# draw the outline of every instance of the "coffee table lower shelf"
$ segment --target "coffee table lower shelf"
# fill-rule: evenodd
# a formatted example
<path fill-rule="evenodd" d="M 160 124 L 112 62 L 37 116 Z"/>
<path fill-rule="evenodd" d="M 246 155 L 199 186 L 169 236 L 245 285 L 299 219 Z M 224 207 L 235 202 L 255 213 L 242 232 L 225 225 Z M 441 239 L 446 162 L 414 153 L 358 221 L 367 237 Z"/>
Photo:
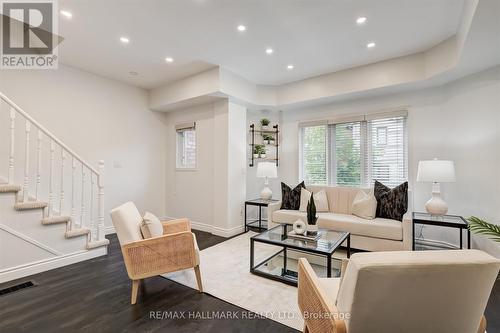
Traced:
<path fill-rule="evenodd" d="M 279 226 L 251 238 L 250 241 L 250 273 L 266 278 L 282 282 L 289 285 L 297 286 L 298 278 L 298 272 L 290 268 L 289 261 L 290 260 L 288 251 L 298 252 L 306 254 L 324 257 L 326 264 L 326 277 L 332 277 L 332 260 L 340 260 L 332 257 L 336 250 L 340 248 L 341 244 L 346 243 L 347 257 L 350 258 L 350 233 L 342 233 L 328 252 L 299 246 L 300 242 L 287 243 L 286 231 L 286 225 L 282 228 L 284 233 L 281 241 L 273 239 L 267 240 L 261 235 L 275 231 L 283 226 Z M 255 263 L 255 242 L 282 247 L 278 251 L 258 263 Z"/>

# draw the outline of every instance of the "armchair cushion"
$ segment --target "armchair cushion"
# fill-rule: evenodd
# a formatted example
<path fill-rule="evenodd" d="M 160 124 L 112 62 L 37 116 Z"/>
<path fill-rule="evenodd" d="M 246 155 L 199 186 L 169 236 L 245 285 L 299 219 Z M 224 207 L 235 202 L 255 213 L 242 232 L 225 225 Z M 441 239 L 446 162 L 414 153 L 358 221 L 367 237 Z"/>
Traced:
<path fill-rule="evenodd" d="M 144 215 L 143 220 L 140 227 L 142 234 L 143 238 L 145 239 L 153 237 L 158 237 L 163 235 L 163 226 L 161 221 L 153 214 L 147 211 Z"/>
<path fill-rule="evenodd" d="M 140 228 L 140 224 L 142 223 L 142 217 L 133 202 L 128 202 L 116 208 L 111 211 L 111 216 L 119 241 L 122 246 L 133 242 L 138 241 L 143 239 Z"/>

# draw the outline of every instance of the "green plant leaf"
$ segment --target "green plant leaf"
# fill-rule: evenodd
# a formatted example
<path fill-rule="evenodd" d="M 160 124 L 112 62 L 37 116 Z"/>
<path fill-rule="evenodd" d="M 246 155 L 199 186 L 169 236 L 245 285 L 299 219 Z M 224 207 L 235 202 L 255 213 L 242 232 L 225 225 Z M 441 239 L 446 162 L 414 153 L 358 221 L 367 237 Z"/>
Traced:
<path fill-rule="evenodd" d="M 469 222 L 468 227 L 470 231 L 476 234 L 480 234 L 484 235 L 497 242 L 500 242 L 500 226 L 495 224 L 489 223 L 484 220 L 474 216 L 472 216 L 467 219 Z"/>

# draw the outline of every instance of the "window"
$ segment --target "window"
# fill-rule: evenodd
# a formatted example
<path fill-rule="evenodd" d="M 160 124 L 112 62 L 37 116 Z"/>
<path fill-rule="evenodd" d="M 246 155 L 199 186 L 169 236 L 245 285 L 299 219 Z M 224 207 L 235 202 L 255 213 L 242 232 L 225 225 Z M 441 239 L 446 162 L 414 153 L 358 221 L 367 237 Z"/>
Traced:
<path fill-rule="evenodd" d="M 302 173 L 304 176 L 304 181 L 309 184 L 327 184 L 327 127 L 323 124 L 318 126 L 314 126 L 302 127 Z"/>
<path fill-rule="evenodd" d="M 311 125 L 301 125 L 300 173 L 306 184 L 324 184 L 344 186 L 373 186 L 374 181 L 377 180 L 391 187 L 395 186 L 407 180 L 407 163 L 406 112 L 399 112 L 393 115 L 363 116 L 351 121 L 341 121 Z"/>
<path fill-rule="evenodd" d="M 184 124 L 176 125 L 177 149 L 177 159 L 176 164 L 177 168 L 186 169 L 191 169 L 196 168 L 196 134 L 195 123 L 188 123 Z"/>

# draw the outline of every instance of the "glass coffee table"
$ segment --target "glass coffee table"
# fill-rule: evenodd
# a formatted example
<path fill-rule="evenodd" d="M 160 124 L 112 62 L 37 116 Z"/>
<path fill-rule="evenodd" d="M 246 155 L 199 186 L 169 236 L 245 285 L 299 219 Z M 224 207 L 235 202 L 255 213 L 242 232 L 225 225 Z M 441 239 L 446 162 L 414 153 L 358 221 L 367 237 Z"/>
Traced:
<path fill-rule="evenodd" d="M 332 264 L 332 255 L 345 243 L 348 259 L 350 256 L 350 232 L 341 232 L 323 229 L 318 230 L 323 232 L 321 237 L 316 241 L 306 241 L 288 237 L 287 233 L 292 230 L 292 225 L 282 224 L 250 238 L 250 272 L 257 275 L 286 283 L 292 285 L 297 285 L 297 272 L 291 269 L 287 252 L 290 250 L 297 252 L 324 257 L 326 266 L 326 276 L 331 278 Z M 255 264 L 255 243 L 260 243 L 272 245 L 280 247 L 279 251 L 269 256 Z"/>

